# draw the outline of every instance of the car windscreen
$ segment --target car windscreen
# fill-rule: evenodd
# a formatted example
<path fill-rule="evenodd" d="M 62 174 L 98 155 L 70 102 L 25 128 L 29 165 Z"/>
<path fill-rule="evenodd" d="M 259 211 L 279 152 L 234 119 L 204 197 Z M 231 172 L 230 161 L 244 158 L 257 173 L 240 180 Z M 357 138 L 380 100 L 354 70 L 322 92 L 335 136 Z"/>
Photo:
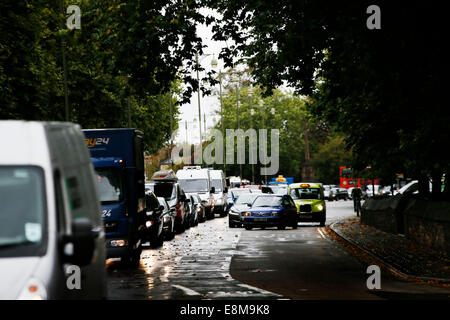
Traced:
<path fill-rule="evenodd" d="M 156 183 L 153 187 L 153 191 L 156 196 L 159 197 L 163 197 L 167 202 L 176 198 L 176 188 L 175 184 L 169 183 Z"/>
<path fill-rule="evenodd" d="M 252 205 L 252 207 L 277 207 L 282 206 L 282 197 L 280 196 L 258 196 L 254 201 Z"/>
<path fill-rule="evenodd" d="M 240 190 L 234 190 L 232 191 L 232 195 L 235 199 L 236 198 L 243 194 L 249 194 L 250 192 L 250 190 L 242 189 Z"/>
<path fill-rule="evenodd" d="M 252 194 L 243 194 L 239 196 L 236 201 L 235 204 L 251 204 L 257 196 L 258 195 Z"/>
<path fill-rule="evenodd" d="M 304 199 L 320 199 L 320 189 L 318 188 L 292 188 L 290 192 L 290 196 L 295 200 Z"/>
<path fill-rule="evenodd" d="M 204 193 L 209 192 L 208 187 L 208 180 L 206 179 L 180 179 L 179 182 L 181 186 L 185 193 Z"/>
<path fill-rule="evenodd" d="M 120 168 L 112 167 L 106 167 L 104 168 L 96 168 L 97 178 L 97 185 L 99 193 L 101 203 L 103 204 L 120 202 L 123 201 L 123 183 L 122 176 Z"/>
<path fill-rule="evenodd" d="M 287 192 L 287 186 L 270 186 L 270 190 L 271 189 L 273 194 L 286 194 Z"/>
<path fill-rule="evenodd" d="M 211 181 L 212 187 L 216 188 L 215 189 L 215 192 L 218 193 L 218 192 L 222 192 L 223 186 L 223 181 L 219 179 L 215 179 Z"/>
<path fill-rule="evenodd" d="M 39 256 L 44 253 L 46 213 L 44 178 L 42 170 L 34 167 L 0 167 L 0 257 L 35 256 Z"/>

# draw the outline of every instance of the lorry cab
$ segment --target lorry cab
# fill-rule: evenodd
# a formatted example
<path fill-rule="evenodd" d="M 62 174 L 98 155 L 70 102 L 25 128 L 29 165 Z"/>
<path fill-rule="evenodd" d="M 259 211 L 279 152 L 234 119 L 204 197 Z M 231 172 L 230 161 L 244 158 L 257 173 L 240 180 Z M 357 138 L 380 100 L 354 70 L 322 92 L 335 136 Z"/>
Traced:
<path fill-rule="evenodd" d="M 143 133 L 136 129 L 93 129 L 91 130 L 83 130 L 85 137 L 85 142 L 90 151 L 92 161 L 96 174 L 96 181 L 101 203 L 106 235 L 107 258 L 120 257 L 122 261 L 136 265 L 139 261 L 146 229 L 145 222 L 146 207 L 145 194 L 145 181 L 143 147 Z"/>
<path fill-rule="evenodd" d="M 71 123 L 12 121 L 0 121 L 0 134 L 4 137 L 14 137 L 14 139 L 0 139 L 0 166 L 0 299 L 100 299 L 106 296 L 105 239 L 98 195 L 95 184 L 93 167 L 79 126 Z M 68 287 L 68 275 L 79 276 L 80 288 Z"/>
<path fill-rule="evenodd" d="M 210 177 L 212 188 L 213 186 L 215 190 L 214 197 L 214 213 L 218 213 L 221 217 L 226 216 L 227 212 L 228 203 L 227 197 L 228 189 L 226 185 L 226 182 L 224 174 L 222 170 L 210 170 Z"/>
<path fill-rule="evenodd" d="M 215 188 L 211 184 L 210 174 L 210 170 L 199 166 L 186 166 L 182 169 L 177 171 L 176 175 L 181 186 L 185 193 L 197 193 L 200 197 L 205 208 L 207 218 L 214 218 L 214 198 Z"/>
<path fill-rule="evenodd" d="M 321 227 L 325 225 L 326 217 L 326 206 L 323 187 L 321 183 L 294 183 L 289 185 L 288 189 L 288 193 L 292 198 L 297 206 L 298 218 L 300 222 L 320 222 Z"/>

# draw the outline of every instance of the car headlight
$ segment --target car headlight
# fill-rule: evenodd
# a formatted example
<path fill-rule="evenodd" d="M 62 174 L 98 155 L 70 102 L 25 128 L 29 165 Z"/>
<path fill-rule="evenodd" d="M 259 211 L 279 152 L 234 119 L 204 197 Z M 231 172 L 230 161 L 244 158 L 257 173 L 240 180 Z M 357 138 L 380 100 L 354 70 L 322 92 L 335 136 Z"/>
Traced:
<path fill-rule="evenodd" d="M 201 212 L 201 208 L 199 207 L 197 207 L 196 210 L 197 213 L 200 213 Z"/>
<path fill-rule="evenodd" d="M 230 214 L 235 215 L 239 215 L 239 212 L 233 209 L 231 209 L 230 212 Z"/>
<path fill-rule="evenodd" d="M 245 216 L 251 216 L 251 213 L 249 212 L 245 212 Z"/>
<path fill-rule="evenodd" d="M 321 211 L 325 208 L 320 204 L 317 206 L 317 208 L 320 212 Z"/>
<path fill-rule="evenodd" d="M 165 223 L 170 222 L 170 217 L 166 216 L 163 218 L 163 220 Z"/>
<path fill-rule="evenodd" d="M 272 216 L 276 216 L 280 213 L 277 211 L 273 211 L 275 212 L 271 212 L 271 213 Z"/>
<path fill-rule="evenodd" d="M 29 280 L 27 284 L 23 289 L 21 293 L 18 298 L 18 300 L 46 300 L 47 298 L 47 292 L 44 286 L 41 282 L 36 279 L 33 278 Z"/>

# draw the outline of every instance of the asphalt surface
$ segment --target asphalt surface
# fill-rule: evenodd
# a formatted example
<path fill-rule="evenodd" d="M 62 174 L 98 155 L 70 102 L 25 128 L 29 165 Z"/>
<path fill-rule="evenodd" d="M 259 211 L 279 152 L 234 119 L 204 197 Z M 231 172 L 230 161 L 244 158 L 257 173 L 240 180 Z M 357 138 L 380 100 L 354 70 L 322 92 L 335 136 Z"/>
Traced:
<path fill-rule="evenodd" d="M 176 236 L 174 240 L 166 242 L 160 249 L 145 248 L 141 256 L 141 262 L 138 268 L 129 268 L 122 265 L 119 259 L 111 259 L 107 261 L 109 299 L 304 299 L 449 299 L 450 290 L 400 281 L 387 274 L 381 273 L 381 290 L 369 290 L 366 285 L 367 277 L 367 265 L 356 258 L 338 243 L 331 239 L 325 229 L 315 224 L 301 224 L 297 230 L 255 229 L 248 231 L 238 228 L 228 228 L 228 218 L 215 218 Z M 327 224 L 349 216 L 353 216 L 352 201 L 327 202 Z"/>

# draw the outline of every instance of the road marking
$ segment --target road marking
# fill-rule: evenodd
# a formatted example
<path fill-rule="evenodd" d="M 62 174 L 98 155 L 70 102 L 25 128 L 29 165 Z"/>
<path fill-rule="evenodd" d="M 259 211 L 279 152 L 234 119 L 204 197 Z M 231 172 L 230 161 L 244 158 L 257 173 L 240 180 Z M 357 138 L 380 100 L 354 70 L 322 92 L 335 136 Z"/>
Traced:
<path fill-rule="evenodd" d="M 325 239 L 326 239 L 325 235 L 321 229 L 319 227 L 317 230 L 322 238 Z"/>
<path fill-rule="evenodd" d="M 189 288 L 179 285 L 177 285 L 173 284 L 172 287 L 174 287 L 178 289 L 183 291 L 186 295 L 191 296 L 201 296 L 201 293 L 195 291 Z"/>

